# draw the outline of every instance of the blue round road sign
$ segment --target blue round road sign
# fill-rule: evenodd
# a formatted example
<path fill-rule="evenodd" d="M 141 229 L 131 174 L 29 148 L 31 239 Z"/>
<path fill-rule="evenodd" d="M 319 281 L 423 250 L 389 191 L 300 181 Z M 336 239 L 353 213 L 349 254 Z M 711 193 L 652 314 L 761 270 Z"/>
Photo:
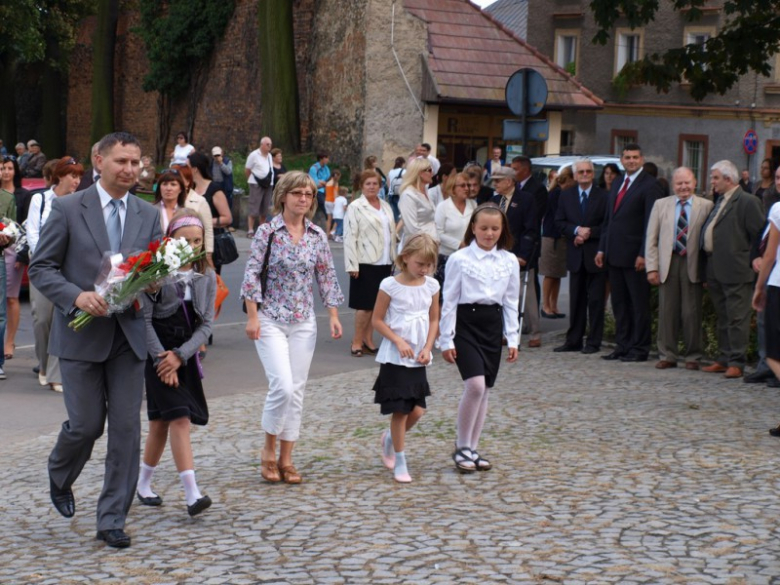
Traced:
<path fill-rule="evenodd" d="M 751 129 L 747 131 L 744 137 L 743 142 L 744 149 L 747 154 L 752 155 L 757 152 L 758 144 L 758 139 L 757 135 L 755 131 Z"/>

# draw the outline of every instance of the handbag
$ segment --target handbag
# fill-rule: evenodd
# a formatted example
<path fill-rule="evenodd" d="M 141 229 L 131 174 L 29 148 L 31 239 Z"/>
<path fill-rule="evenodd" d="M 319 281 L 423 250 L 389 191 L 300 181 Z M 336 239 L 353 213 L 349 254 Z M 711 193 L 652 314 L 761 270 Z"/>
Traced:
<path fill-rule="evenodd" d="M 265 296 L 267 284 L 269 268 L 270 255 L 273 241 L 276 233 L 272 231 L 268 238 L 266 250 L 265 250 L 263 262 L 259 276 L 259 280 L 263 296 Z M 242 299 L 242 312 L 247 313 L 245 300 Z"/>
<path fill-rule="evenodd" d="M 222 304 L 230 292 L 224 281 L 218 273 L 216 276 L 216 287 L 215 310 L 214 321 L 218 318 L 220 313 Z"/>
<path fill-rule="evenodd" d="M 256 181 L 259 186 L 265 188 L 270 187 L 273 177 L 273 166 L 271 168 L 265 177 L 261 179 L 253 173 L 252 174 Z"/>
<path fill-rule="evenodd" d="M 235 261 L 239 256 L 236 244 L 232 234 L 225 228 L 220 231 L 215 230 L 214 237 L 214 245 L 213 258 L 215 266 L 220 266 L 229 264 Z"/>

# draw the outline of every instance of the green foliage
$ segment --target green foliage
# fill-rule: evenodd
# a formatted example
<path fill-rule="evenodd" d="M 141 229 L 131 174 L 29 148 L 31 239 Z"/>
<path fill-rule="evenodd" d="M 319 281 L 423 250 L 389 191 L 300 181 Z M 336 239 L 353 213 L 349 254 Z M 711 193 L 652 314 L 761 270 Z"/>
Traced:
<path fill-rule="evenodd" d="M 776 54 L 780 49 L 780 0 L 768 0 L 761 2 L 750 0 L 726 0 L 722 6 L 726 22 L 703 46 L 691 45 L 649 54 L 639 61 L 626 65 L 620 73 L 623 87 L 642 84 L 653 86 L 660 92 L 668 92 L 673 85 L 684 80 L 690 84 L 690 93 L 694 99 L 701 100 L 711 93 L 723 94 L 735 85 L 743 75 L 751 71 L 766 76 L 771 73 L 771 63 L 767 56 Z M 592 42 L 605 45 L 618 19 L 625 18 L 630 28 L 637 28 L 652 22 L 659 8 L 659 0 L 591 0 L 590 5 L 599 29 Z M 676 11 L 686 10 L 685 19 L 691 23 L 699 21 L 703 14 L 701 7 L 707 4 L 707 0 L 674 0 L 670 3 Z"/>
<path fill-rule="evenodd" d="M 573 61 L 566 64 L 565 68 L 564 68 L 566 72 L 573 76 L 577 75 L 576 74 L 576 63 Z"/>
<path fill-rule="evenodd" d="M 140 0 L 138 4 L 141 17 L 141 25 L 136 31 L 144 42 L 151 69 L 142 82 L 144 91 L 157 91 L 173 98 L 181 97 L 189 90 L 194 70 L 210 57 L 216 43 L 222 36 L 234 10 L 235 0 Z"/>

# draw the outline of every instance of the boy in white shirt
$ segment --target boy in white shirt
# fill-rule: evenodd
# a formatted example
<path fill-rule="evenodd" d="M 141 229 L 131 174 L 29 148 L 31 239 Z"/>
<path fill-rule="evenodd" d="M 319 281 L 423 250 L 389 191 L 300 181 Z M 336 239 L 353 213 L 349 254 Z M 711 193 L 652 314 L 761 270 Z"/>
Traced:
<path fill-rule="evenodd" d="M 334 226 L 334 241 L 339 242 L 343 242 L 343 222 L 348 202 L 347 196 L 348 192 L 346 187 L 339 187 L 339 193 L 334 202 L 334 206 L 332 215 Z"/>

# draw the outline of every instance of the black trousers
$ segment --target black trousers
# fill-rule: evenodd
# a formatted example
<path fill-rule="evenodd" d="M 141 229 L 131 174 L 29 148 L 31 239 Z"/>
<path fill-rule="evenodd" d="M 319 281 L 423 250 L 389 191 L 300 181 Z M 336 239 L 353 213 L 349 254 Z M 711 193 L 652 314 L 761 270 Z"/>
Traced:
<path fill-rule="evenodd" d="M 616 339 L 617 351 L 645 358 L 649 353 L 651 340 L 650 287 L 644 270 L 638 272 L 633 268 L 614 267 L 609 266 L 609 278 L 611 289 L 612 306 L 616 322 Z"/>
<path fill-rule="evenodd" d="M 566 344 L 580 347 L 588 325 L 587 346 L 599 349 L 602 341 L 604 325 L 605 301 L 605 292 L 607 276 L 607 272 L 588 273 L 584 268 L 579 271 L 569 273 L 570 325 L 566 335 Z"/>

